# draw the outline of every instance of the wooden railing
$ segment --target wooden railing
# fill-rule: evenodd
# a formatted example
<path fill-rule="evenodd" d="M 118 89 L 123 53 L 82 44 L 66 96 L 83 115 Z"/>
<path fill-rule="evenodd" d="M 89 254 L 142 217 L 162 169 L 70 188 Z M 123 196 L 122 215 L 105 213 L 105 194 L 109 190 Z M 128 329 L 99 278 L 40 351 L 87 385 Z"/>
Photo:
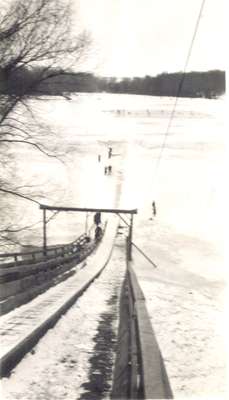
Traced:
<path fill-rule="evenodd" d="M 118 347 L 114 372 L 112 394 L 111 399 L 172 399 L 173 395 L 165 365 L 150 319 L 146 306 L 146 301 L 131 263 L 127 260 L 127 273 L 123 286 L 121 296 Z M 128 252 L 128 244 L 127 246 L 127 254 Z"/>
<path fill-rule="evenodd" d="M 81 250 L 81 249 L 89 239 L 86 234 L 81 234 L 76 240 L 69 244 L 57 246 L 51 246 L 46 248 L 45 255 L 43 248 L 39 248 L 31 251 L 20 252 L 6 253 L 0 253 L 0 268 L 8 267 L 18 265 L 23 265 L 39 262 L 47 259 L 54 258 L 60 256 L 64 256 L 73 254 Z"/>
<path fill-rule="evenodd" d="M 76 266 L 84 260 L 95 250 L 103 235 L 106 223 L 102 232 L 102 236 L 97 240 L 90 239 L 86 234 L 81 235 L 72 243 L 61 246 L 51 247 L 47 248 L 46 254 L 43 253 L 43 249 L 36 249 L 31 251 L 16 253 L 10 253 L 1 255 L 5 261 L 5 263 L 0 264 L 0 316 L 27 302 L 45 291 L 50 287 L 66 279 L 76 273 Z M 13 259 L 13 261 L 8 260 Z"/>

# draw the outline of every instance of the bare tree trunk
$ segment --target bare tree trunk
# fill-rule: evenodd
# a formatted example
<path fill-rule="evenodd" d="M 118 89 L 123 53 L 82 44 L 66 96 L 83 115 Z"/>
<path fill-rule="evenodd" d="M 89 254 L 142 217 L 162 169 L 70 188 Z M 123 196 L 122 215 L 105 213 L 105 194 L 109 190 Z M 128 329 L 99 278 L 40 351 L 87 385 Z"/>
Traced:
<path fill-rule="evenodd" d="M 69 2 L 62 0 L 12 0 L 7 9 L 0 10 L 0 164 L 1 168 L 0 177 L 0 218 L 2 223 L 0 229 L 0 247 L 2 237 L 4 241 L 10 239 L 10 233 L 20 231 L 21 227 L 16 225 L 12 217 L 6 218 L 7 210 L 1 208 L 7 203 L 6 196 L 16 196 L 36 202 L 36 193 L 31 194 L 31 186 L 28 194 L 25 187 L 19 187 L 13 180 L 11 150 L 26 145 L 50 157 L 56 157 L 55 149 L 50 149 L 46 142 L 47 128 L 36 122 L 30 104 L 29 99 L 40 95 L 39 91 L 42 84 L 54 77 L 66 74 L 81 61 L 89 47 L 90 41 L 88 35 L 84 33 L 74 36 L 71 30 L 71 16 L 73 15 Z M 16 112 L 23 107 L 29 118 L 21 120 Z"/>

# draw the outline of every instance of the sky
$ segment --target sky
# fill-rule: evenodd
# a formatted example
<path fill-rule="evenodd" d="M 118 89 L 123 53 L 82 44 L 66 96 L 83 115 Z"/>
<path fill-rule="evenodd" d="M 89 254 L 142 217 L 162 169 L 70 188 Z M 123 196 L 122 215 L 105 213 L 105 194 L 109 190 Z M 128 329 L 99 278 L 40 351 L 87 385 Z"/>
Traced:
<path fill-rule="evenodd" d="M 202 0 L 75 0 L 75 5 L 77 9 L 76 24 L 80 23 L 91 35 L 93 43 L 91 53 L 87 63 L 87 68 L 98 75 L 122 77 L 127 76 L 135 76 L 156 75 L 163 72 L 183 71 L 198 17 L 201 8 Z M 225 51 L 226 45 L 226 34 L 225 30 L 226 20 L 226 0 L 205 0 L 205 3 L 194 45 L 188 65 L 187 70 L 205 71 L 211 69 L 226 69 Z"/>

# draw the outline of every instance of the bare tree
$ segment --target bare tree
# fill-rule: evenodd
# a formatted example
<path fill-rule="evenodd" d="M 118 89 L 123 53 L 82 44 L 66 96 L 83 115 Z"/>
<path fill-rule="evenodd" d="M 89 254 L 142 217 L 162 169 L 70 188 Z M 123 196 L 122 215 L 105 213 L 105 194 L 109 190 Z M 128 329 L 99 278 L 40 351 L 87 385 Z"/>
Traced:
<path fill-rule="evenodd" d="M 13 195 L 23 198 L 29 198 L 36 202 L 34 196 L 27 195 L 25 188 L 20 188 L 13 183 L 12 174 L 12 160 L 10 154 L 12 147 L 24 145 L 29 146 L 49 156 L 56 156 L 46 148 L 45 137 L 42 133 L 42 127 L 38 125 L 30 105 L 29 98 L 38 96 L 42 84 L 53 77 L 69 73 L 71 68 L 79 64 L 88 49 L 90 40 L 87 34 L 72 34 L 71 17 L 72 13 L 70 3 L 66 0 L 12 0 L 7 9 L 0 10 L 0 165 L 1 169 L 0 176 L 0 216 L 6 214 L 1 212 L 1 208 L 5 203 L 5 195 Z M 5 239 L 10 231 L 16 231 L 20 228 L 10 225 L 8 220 L 0 230 L 0 235 Z M 30 117 L 30 121 L 28 118 L 21 119 L 22 107 Z"/>

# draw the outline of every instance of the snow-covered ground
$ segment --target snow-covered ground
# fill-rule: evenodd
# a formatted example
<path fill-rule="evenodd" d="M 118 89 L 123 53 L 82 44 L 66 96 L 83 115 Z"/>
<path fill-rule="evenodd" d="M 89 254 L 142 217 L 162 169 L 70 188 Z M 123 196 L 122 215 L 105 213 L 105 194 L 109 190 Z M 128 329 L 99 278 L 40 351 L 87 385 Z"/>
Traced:
<path fill-rule="evenodd" d="M 45 159 L 38 155 L 24 157 L 26 149 L 17 154 L 18 178 L 21 182 L 31 179 L 46 190 L 42 202 L 51 204 L 96 207 L 109 207 L 119 200 L 119 207 L 138 208 L 138 213 L 134 221 L 134 241 L 157 265 L 156 269 L 134 250 L 134 266 L 147 300 L 147 305 L 166 365 L 175 397 L 214 398 L 226 398 L 226 349 L 225 310 L 226 274 L 224 240 L 225 205 L 224 200 L 225 182 L 224 147 L 225 143 L 224 112 L 224 100 L 188 99 L 179 99 L 162 155 L 161 148 L 175 99 L 155 97 L 101 94 L 82 94 L 68 101 L 58 98 L 34 103 L 36 114 L 52 123 L 52 127 L 57 134 L 57 147 L 67 154 L 64 164 L 57 160 Z M 61 213 L 48 226 L 49 244 L 72 241 L 85 226 L 85 215 Z M 32 203 L 23 216 L 35 222 L 41 218 L 40 212 Z M 41 240 L 42 227 L 38 225 L 25 240 L 29 243 Z M 112 162 L 113 176 L 104 176 L 104 166 Z M 156 200 L 157 216 L 152 221 L 152 200 Z M 115 156 L 108 160 L 107 151 L 110 145 Z M 16 211 L 20 217 L 21 203 Z M 113 193 L 118 186 L 119 194 Z M 103 158 L 98 163 L 98 154 Z"/>
<path fill-rule="evenodd" d="M 102 399 L 110 398 L 112 386 L 112 377 L 115 359 L 115 349 L 117 344 L 119 301 L 121 287 L 126 269 L 124 251 L 124 245 L 119 239 L 116 243 L 111 260 L 103 272 L 52 329 L 51 328 L 33 349 L 15 368 L 10 377 L 2 379 L 1 398 L 5 400 L 45 400 Z M 65 293 L 65 298 L 69 299 L 69 293 Z M 52 291 L 58 293 L 56 286 Z M 42 303 L 39 309 L 42 310 Z"/>

